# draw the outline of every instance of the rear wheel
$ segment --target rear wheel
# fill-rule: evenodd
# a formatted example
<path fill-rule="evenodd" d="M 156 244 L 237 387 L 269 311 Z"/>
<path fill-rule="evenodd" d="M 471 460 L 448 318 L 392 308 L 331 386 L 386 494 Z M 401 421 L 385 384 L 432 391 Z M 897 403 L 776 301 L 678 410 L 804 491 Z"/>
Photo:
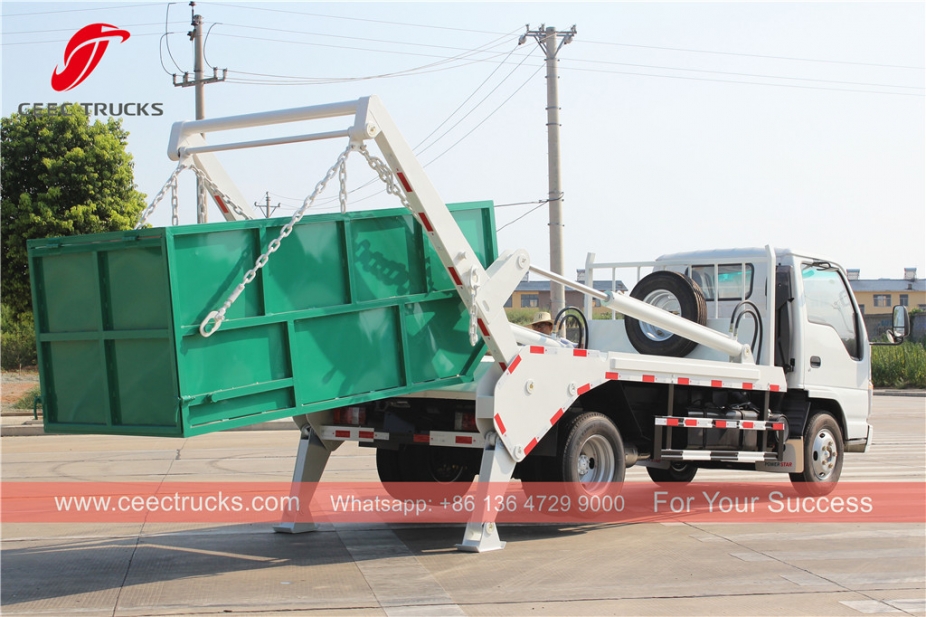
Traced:
<path fill-rule="evenodd" d="M 694 281 L 679 273 L 671 271 L 656 271 L 641 279 L 634 287 L 630 295 L 634 298 L 661 309 L 702 325 L 707 324 L 707 307 L 702 290 Z M 678 357 L 686 356 L 697 346 L 695 342 L 684 338 L 657 326 L 626 316 L 624 320 L 627 334 L 632 345 L 639 353 L 644 354 Z"/>
<path fill-rule="evenodd" d="M 472 454 L 462 449 L 417 445 L 403 445 L 396 450 L 378 449 L 376 455 L 377 473 L 387 492 L 395 498 L 412 498 L 410 483 L 429 483 L 440 484 L 440 494 L 457 495 L 466 493 L 475 478 L 477 457 L 467 455 Z"/>
<path fill-rule="evenodd" d="M 804 495 L 826 495 L 833 491 L 840 476 L 843 463 L 844 446 L 842 434 L 839 424 L 833 416 L 823 411 L 810 416 L 804 432 L 804 472 L 789 474 L 793 486 L 798 493 Z"/>
<path fill-rule="evenodd" d="M 622 439 L 617 428 L 611 420 L 603 414 L 590 412 L 578 416 L 567 428 L 562 451 L 557 460 L 557 479 L 571 484 L 570 490 L 577 495 L 589 495 L 603 493 L 613 488 L 612 484 L 622 482 L 625 474 L 625 459 Z"/>
<path fill-rule="evenodd" d="M 652 480 L 658 484 L 685 484 L 691 482 L 694 478 L 699 468 L 691 464 L 679 461 L 672 461 L 668 469 L 663 469 L 651 467 L 646 468 L 648 474 Z"/>

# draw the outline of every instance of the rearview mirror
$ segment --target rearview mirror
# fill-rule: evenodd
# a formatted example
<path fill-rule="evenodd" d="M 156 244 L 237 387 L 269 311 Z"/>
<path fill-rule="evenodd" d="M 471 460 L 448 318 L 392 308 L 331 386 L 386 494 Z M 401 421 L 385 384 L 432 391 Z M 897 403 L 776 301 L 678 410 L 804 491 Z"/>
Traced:
<path fill-rule="evenodd" d="M 910 332 L 910 318 L 906 306 L 897 306 L 893 307 L 892 324 L 892 329 L 895 340 L 902 341 Z"/>
<path fill-rule="evenodd" d="M 889 342 L 872 342 L 871 345 L 898 345 L 902 343 L 905 337 L 909 336 L 911 329 L 910 317 L 906 307 L 898 305 L 893 307 L 891 328 L 885 334 Z"/>

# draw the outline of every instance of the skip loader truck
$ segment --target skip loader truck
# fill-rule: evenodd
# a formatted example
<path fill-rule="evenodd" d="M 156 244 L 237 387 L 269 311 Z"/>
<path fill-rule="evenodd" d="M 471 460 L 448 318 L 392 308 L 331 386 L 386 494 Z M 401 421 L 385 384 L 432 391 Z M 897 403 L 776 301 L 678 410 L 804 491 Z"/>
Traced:
<path fill-rule="evenodd" d="M 492 202 L 445 205 L 378 98 L 372 96 L 353 101 L 173 124 L 167 155 L 179 165 L 132 231 L 30 241 L 29 250 L 46 432 L 53 433 L 189 436 L 292 416 L 301 430 L 293 483 L 318 483 L 331 452 L 346 440 L 376 449 L 378 477 L 393 491 L 407 483 L 432 482 L 464 494 L 478 475 L 477 496 L 518 477 L 527 489 L 534 483 L 559 482 L 578 495 L 594 495 L 623 480 L 627 466 L 642 465 L 656 483 L 688 483 L 703 466 L 789 474 L 794 487 L 803 494 L 826 494 L 839 478 L 845 452 L 865 452 L 872 443 L 870 352 L 862 316 L 841 266 L 819 256 L 775 247 L 678 253 L 649 262 L 608 263 L 589 255 L 585 280 L 629 266 L 647 272 L 627 295 L 588 287 L 532 264 L 526 250 L 497 251 Z M 319 140 L 342 140 L 346 147 L 292 219 L 256 219 L 218 161 L 214 152 Z M 571 307 L 558 316 L 554 337 L 509 323 L 503 306 L 528 271 L 576 289 L 586 297 L 584 307 Z M 148 227 L 143 223 L 169 190 L 176 220 L 176 177 L 185 169 L 193 170 L 228 222 L 192 226 Z M 346 207 L 346 159 L 362 156 L 403 208 L 350 213 Z M 458 548 L 480 552 L 503 548 L 493 513 L 474 511 Z M 325 120 L 333 130 L 215 143 L 205 139 L 228 131 Z M 341 213 L 303 216 L 336 175 L 340 184 Z M 901 340 L 910 327 L 904 307 L 896 307 L 892 337 Z M 289 520 L 277 531 L 310 531 L 313 523 Z M 591 319 L 596 307 L 613 318 Z"/>

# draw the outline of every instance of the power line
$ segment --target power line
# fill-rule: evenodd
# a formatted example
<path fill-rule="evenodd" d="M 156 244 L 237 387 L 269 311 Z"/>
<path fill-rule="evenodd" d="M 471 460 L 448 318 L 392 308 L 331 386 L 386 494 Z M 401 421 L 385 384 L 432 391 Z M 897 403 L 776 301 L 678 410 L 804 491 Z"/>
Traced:
<path fill-rule="evenodd" d="M 152 3 L 139 3 L 141 4 L 121 5 L 100 7 L 80 9 L 57 10 L 40 12 L 22 13 L 15 13 L 11 14 L 4 12 L 3 17 L 5 19 L 27 16 L 48 15 L 64 13 L 83 12 L 106 10 L 108 11 L 127 8 L 152 7 Z"/>
<path fill-rule="evenodd" d="M 738 52 L 730 52 L 658 46 L 622 43 L 602 41 L 586 41 L 585 43 L 613 46 L 629 47 L 671 51 L 693 53 L 736 56 L 793 61 L 825 63 L 843 64 L 918 70 L 924 70 L 923 66 L 915 66 L 860 62 L 826 59 L 820 59 L 786 56 L 767 55 Z"/>
<path fill-rule="evenodd" d="M 165 16 L 165 29 L 164 36 L 162 39 L 165 43 L 169 56 L 177 69 L 182 73 L 184 72 L 174 58 L 170 49 L 169 41 L 168 28 L 170 7 L 175 3 L 168 2 L 166 7 Z M 163 67 L 163 61 L 162 64 Z"/>
<path fill-rule="evenodd" d="M 571 67 L 563 67 L 564 70 L 626 75 L 635 76 L 650 77 L 721 83 L 738 84 L 818 90 L 844 92 L 909 96 L 923 97 L 923 94 L 869 90 L 842 88 L 835 88 L 793 84 L 780 84 L 761 82 L 737 80 L 728 80 L 687 76 L 653 74 L 625 71 L 614 71 L 598 69 Z"/>
<path fill-rule="evenodd" d="M 541 65 L 521 85 L 487 116 L 474 127 L 440 154 L 424 165 L 425 168 L 435 162 L 478 129 L 483 124 L 506 104 L 522 89 L 529 83 L 531 79 L 541 71 L 545 67 Z"/>
<path fill-rule="evenodd" d="M 685 68 L 657 65 L 640 64 L 599 60 L 580 59 L 572 58 L 566 62 L 580 62 L 596 64 L 614 65 L 643 68 L 669 70 L 748 77 L 804 81 L 850 85 L 856 85 L 876 87 L 884 87 L 910 89 L 923 89 L 923 86 L 905 86 L 899 85 L 844 81 L 815 78 L 791 77 L 776 75 L 760 74 Z"/>
<path fill-rule="evenodd" d="M 222 22 L 228 27 L 232 27 L 255 30 L 293 34 L 314 36 L 380 43 L 403 45 L 415 47 L 425 47 L 458 51 L 465 51 L 466 48 L 455 47 L 444 45 L 395 40 L 343 35 L 301 30 L 293 30 Z M 517 29 L 504 34 L 500 37 L 493 40 L 498 41 L 513 35 L 519 30 Z"/>
<path fill-rule="evenodd" d="M 392 25 L 452 31 L 471 33 L 499 35 L 505 33 L 494 31 L 490 31 L 469 29 L 402 22 L 350 17 L 293 11 L 278 9 L 273 9 L 262 7 L 244 6 L 219 2 L 210 4 L 214 6 L 269 12 L 315 17 L 372 23 L 379 24 Z"/>
<path fill-rule="evenodd" d="M 523 58 L 521 62 L 517 65 L 484 97 L 471 109 L 452 126 L 433 142 L 429 145 L 418 152 L 418 154 L 422 154 L 433 146 L 444 137 L 456 128 L 461 123 L 474 112 L 511 77 L 523 64 L 530 56 L 530 53 Z M 451 117 L 468 101 L 469 101 L 476 92 L 486 82 L 484 81 L 451 115 Z M 419 147 L 433 135 L 434 131 L 417 146 Z M 499 64 L 490 76 L 495 73 L 502 65 Z M 441 125 L 445 124 L 446 120 Z"/>
<path fill-rule="evenodd" d="M 318 78 L 278 75 L 240 71 L 230 71 L 235 74 L 263 77 L 267 79 L 247 79 L 235 78 L 228 80 L 237 83 L 246 83 L 266 85 L 300 85 L 349 82 L 385 78 L 398 77 L 457 68 L 478 62 L 489 61 L 503 55 L 503 52 L 493 53 L 488 50 L 501 44 L 497 41 L 493 41 L 478 48 L 465 51 L 464 53 L 449 57 L 430 54 L 416 54 L 408 52 L 389 52 L 410 55 L 441 58 L 440 60 L 416 67 L 395 72 L 366 76 L 346 78 Z M 488 58 L 472 58 L 477 54 L 492 53 Z M 457 65 L 435 68 L 453 63 L 457 61 Z M 367 49 L 363 51 L 382 51 Z"/>
<path fill-rule="evenodd" d="M 4 37 L 10 36 L 32 34 L 38 34 L 64 32 L 74 33 L 74 28 L 61 28 L 59 29 L 51 29 L 41 30 L 23 31 L 19 30 L 15 31 L 8 31 L 2 33 Z M 148 22 L 144 23 L 136 23 L 124 24 L 120 23 L 120 27 L 124 28 L 135 27 L 156 26 L 160 26 L 162 22 Z"/>
<path fill-rule="evenodd" d="M 217 33 L 217 36 L 267 42 L 271 42 L 289 45 L 300 45 L 329 48 L 380 53 L 387 53 L 397 55 L 405 55 L 421 57 L 440 58 L 446 60 L 455 58 L 434 54 L 429 54 L 417 52 L 349 46 L 350 45 L 338 45 L 330 43 L 319 43 L 308 41 L 301 41 L 283 40 L 271 38 L 235 34 Z M 470 50 L 466 53 L 472 53 L 477 50 Z"/>
<path fill-rule="evenodd" d="M 530 214 L 537 210 L 550 201 L 548 200 L 541 200 L 535 203 L 538 203 L 538 205 L 515 219 L 504 225 L 496 230 L 496 234 L 497 233 L 524 218 Z"/>

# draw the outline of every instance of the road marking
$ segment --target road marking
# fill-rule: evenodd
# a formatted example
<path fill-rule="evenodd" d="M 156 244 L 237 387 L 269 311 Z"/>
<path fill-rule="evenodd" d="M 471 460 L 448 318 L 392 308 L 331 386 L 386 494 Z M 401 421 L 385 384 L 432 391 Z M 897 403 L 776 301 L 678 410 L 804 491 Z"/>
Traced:
<path fill-rule="evenodd" d="M 874 600 L 866 600 L 862 601 L 840 601 L 840 603 L 849 607 L 859 612 L 867 614 L 886 613 L 901 613 L 902 611 L 892 607 L 882 602 Z"/>

